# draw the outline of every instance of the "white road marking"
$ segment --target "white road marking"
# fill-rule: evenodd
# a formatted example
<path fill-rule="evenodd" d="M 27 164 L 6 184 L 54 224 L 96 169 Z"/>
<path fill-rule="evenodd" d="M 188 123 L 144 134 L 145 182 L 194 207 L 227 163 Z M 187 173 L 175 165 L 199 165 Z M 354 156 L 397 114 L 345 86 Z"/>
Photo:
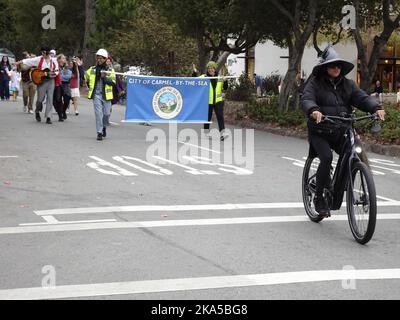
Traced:
<path fill-rule="evenodd" d="M 112 124 L 116 126 L 120 126 L 120 124 L 115 122 L 111 122 L 111 121 L 108 123 Z"/>
<path fill-rule="evenodd" d="M 377 194 L 376 198 L 379 199 L 390 202 L 397 202 L 396 200 L 381 196 L 378 196 Z"/>
<path fill-rule="evenodd" d="M 380 166 L 370 164 L 370 167 L 372 167 L 385 170 L 389 171 L 395 174 L 400 174 L 400 170 L 396 170 L 391 168 L 388 168 Z"/>
<path fill-rule="evenodd" d="M 124 206 L 102 207 L 72 208 L 47 210 L 37 210 L 33 212 L 38 216 L 77 214 L 96 214 L 100 213 L 137 212 L 155 212 L 162 211 L 160 212 L 175 211 L 200 211 L 223 210 L 234 210 L 257 209 L 280 209 L 303 208 L 304 206 L 303 202 L 292 202 L 288 203 L 255 203 L 233 204 L 221 204 L 199 205 L 159 205 L 137 206 Z M 379 202 L 377 202 L 378 207 L 396 206 L 400 206 L 400 201 L 385 201 Z M 344 202 L 343 207 L 347 204 Z"/>
<path fill-rule="evenodd" d="M 43 233 L 52 232 L 80 231 L 91 230 L 120 229 L 152 228 L 163 227 L 207 226 L 214 225 L 228 225 L 249 224 L 272 223 L 306 222 L 310 221 L 305 214 L 298 216 L 284 216 L 252 217 L 230 218 L 206 219 L 172 220 L 142 221 L 120 222 L 90 223 L 64 224 L 50 224 L 35 226 L 8 227 L 0 228 L 0 235 L 7 234 Z M 400 220 L 400 213 L 395 213 L 391 214 L 379 214 L 377 218 L 379 220 Z M 347 215 L 335 215 L 324 221 L 347 221 L 348 219 Z"/>
<path fill-rule="evenodd" d="M 18 158 L 18 156 L 0 156 L 0 160 L 2 158 Z"/>
<path fill-rule="evenodd" d="M 61 221 L 57 220 L 54 222 L 50 222 L 34 223 L 30 223 L 18 224 L 21 226 L 40 226 L 47 225 L 66 224 L 76 224 L 95 223 L 113 222 L 117 222 L 117 220 L 115 219 L 104 219 L 100 220 L 90 220 L 70 221 Z"/>
<path fill-rule="evenodd" d="M 98 157 L 94 156 L 90 156 L 90 158 L 96 161 L 96 162 L 87 163 L 87 166 L 98 171 L 99 172 L 110 175 L 121 176 L 119 175 L 126 176 L 137 176 L 137 174 L 131 172 L 125 169 L 106 161 Z M 118 172 L 102 169 L 101 166 L 108 167 L 115 169 Z"/>
<path fill-rule="evenodd" d="M 370 159 L 369 161 L 373 163 L 375 163 L 385 165 L 397 167 L 400 167 L 400 165 L 395 163 L 395 162 L 387 160 L 377 159 Z"/>
<path fill-rule="evenodd" d="M 116 156 L 112 158 L 114 159 L 114 160 L 139 170 L 145 173 L 162 176 L 163 175 L 172 175 L 173 173 L 172 171 L 168 170 L 156 165 L 140 159 L 128 156 L 124 156 L 120 157 Z M 132 164 L 133 161 L 138 162 L 145 165 L 157 170 L 159 171 L 157 171 L 146 169 L 140 166 L 133 163 Z"/>
<path fill-rule="evenodd" d="M 210 149 L 203 147 L 201 147 L 197 145 L 184 142 L 179 142 L 179 143 L 195 147 L 202 150 L 209 151 L 214 153 L 221 154 L 221 152 Z"/>
<path fill-rule="evenodd" d="M 191 167 L 179 163 L 159 156 L 153 156 L 153 157 L 162 161 L 164 161 L 170 164 L 171 164 L 175 165 L 184 169 L 186 169 L 185 172 L 188 173 L 195 175 L 201 175 L 205 174 L 203 172 Z"/>
<path fill-rule="evenodd" d="M 400 279 L 400 269 L 368 269 L 364 270 L 323 270 L 257 274 L 187 278 L 121 282 L 73 285 L 56 286 L 52 288 L 44 288 L 42 287 L 30 288 L 6 289 L 0 290 L 0 300 L 22 300 L 55 299 L 86 297 L 152 293 L 183 291 L 205 290 L 227 288 L 249 287 L 304 283 L 357 280 L 389 280 Z"/>
<path fill-rule="evenodd" d="M 288 157 L 281 157 L 281 158 L 286 160 L 293 161 L 293 163 L 292 164 L 298 167 L 304 168 L 305 164 L 305 161 Z M 373 174 L 378 176 L 379 175 L 381 176 L 386 174 L 382 172 L 374 170 L 370 170 Z M 331 163 L 334 165 L 336 165 L 337 164 L 336 160 Z M 315 169 L 317 169 L 317 165 L 316 167 L 313 163 L 312 167 Z M 396 170 L 391 169 L 383 168 L 384 169 L 396 171 Z M 305 160 L 307 160 L 306 156 L 302 158 Z M 376 165 L 375 167 L 377 167 Z"/>

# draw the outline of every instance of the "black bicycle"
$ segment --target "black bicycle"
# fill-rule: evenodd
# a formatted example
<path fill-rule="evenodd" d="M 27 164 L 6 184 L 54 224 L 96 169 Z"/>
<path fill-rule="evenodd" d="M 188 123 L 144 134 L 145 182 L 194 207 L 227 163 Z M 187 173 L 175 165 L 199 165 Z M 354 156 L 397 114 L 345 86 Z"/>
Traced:
<path fill-rule="evenodd" d="M 367 158 L 353 126 L 355 122 L 367 119 L 378 121 L 378 116 L 374 114 L 355 118 L 354 114 L 347 117 L 327 116 L 323 116 L 323 121 L 327 121 L 334 124 L 344 132 L 344 141 L 339 152 L 339 158 L 335 170 L 331 169 L 331 178 L 329 184 L 324 190 L 324 196 L 328 203 L 330 210 L 339 210 L 342 206 L 345 190 L 346 192 L 346 202 L 348 219 L 351 231 L 356 241 L 361 244 L 366 244 L 372 237 L 375 229 L 376 221 L 377 209 L 375 185 L 372 174 L 369 167 Z M 302 189 L 303 201 L 306 212 L 310 219 L 314 222 L 319 222 L 324 219 L 315 211 L 313 201 L 316 190 L 316 172 L 319 164 L 319 160 L 311 149 L 304 167 L 302 182 Z"/>

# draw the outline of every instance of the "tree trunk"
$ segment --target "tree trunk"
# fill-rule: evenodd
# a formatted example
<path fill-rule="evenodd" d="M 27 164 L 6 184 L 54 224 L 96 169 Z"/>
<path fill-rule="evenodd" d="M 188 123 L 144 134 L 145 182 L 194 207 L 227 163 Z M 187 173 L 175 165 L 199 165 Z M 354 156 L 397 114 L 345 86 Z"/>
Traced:
<path fill-rule="evenodd" d="M 82 51 L 84 62 L 84 66 L 87 67 L 94 64 L 95 59 L 94 58 L 94 50 L 90 46 L 90 39 L 91 35 L 95 33 L 96 29 L 96 0 L 85 0 L 85 28 L 83 44 L 83 53 Z"/>
<path fill-rule="evenodd" d="M 283 81 L 279 98 L 279 107 L 287 111 L 291 105 L 295 109 L 298 104 L 298 88 L 296 76 L 301 67 L 301 63 L 305 47 L 315 27 L 317 21 L 316 16 L 318 6 L 318 2 L 315 0 L 308 0 L 308 9 L 306 12 L 308 16 L 307 21 L 302 28 L 301 26 L 305 11 L 302 11 L 302 0 L 295 0 L 295 11 L 293 16 L 278 0 L 273 0 L 272 3 L 282 14 L 288 18 L 292 26 L 292 29 L 287 39 L 289 51 L 289 65 L 288 70 Z"/>
<path fill-rule="evenodd" d="M 197 39 L 197 43 L 199 59 L 198 64 L 199 62 L 199 67 L 198 69 L 201 74 L 205 74 L 206 72 L 206 67 L 208 60 L 208 53 L 206 50 L 202 34 L 198 34 Z"/>
<path fill-rule="evenodd" d="M 226 51 L 222 53 L 219 58 L 217 62 L 218 64 L 218 71 L 226 64 L 227 60 L 231 53 Z"/>
<path fill-rule="evenodd" d="M 300 44 L 293 45 L 289 40 L 289 65 L 288 70 L 283 80 L 281 91 L 279 95 L 279 107 L 286 111 L 291 107 L 295 109 L 298 104 L 299 99 L 298 92 L 297 76 L 299 71 L 301 68 L 301 63 L 304 51 L 304 47 Z"/>

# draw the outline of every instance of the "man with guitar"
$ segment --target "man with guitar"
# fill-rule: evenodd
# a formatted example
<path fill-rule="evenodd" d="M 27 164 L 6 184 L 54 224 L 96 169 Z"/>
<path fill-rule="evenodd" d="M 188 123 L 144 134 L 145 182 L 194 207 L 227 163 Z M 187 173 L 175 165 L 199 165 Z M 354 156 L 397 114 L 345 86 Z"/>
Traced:
<path fill-rule="evenodd" d="M 41 121 L 40 113 L 43 108 L 43 102 L 46 97 L 46 106 L 45 115 L 47 124 L 51 124 L 51 113 L 53 105 L 53 96 L 55 84 L 55 78 L 59 72 L 59 68 L 58 64 L 56 60 L 51 58 L 50 53 L 51 49 L 47 46 L 43 46 L 41 50 L 42 56 L 31 58 L 21 60 L 16 63 L 18 65 L 22 64 L 29 68 L 35 68 L 31 74 L 32 81 L 37 85 L 37 98 L 35 114 L 37 122 Z"/>

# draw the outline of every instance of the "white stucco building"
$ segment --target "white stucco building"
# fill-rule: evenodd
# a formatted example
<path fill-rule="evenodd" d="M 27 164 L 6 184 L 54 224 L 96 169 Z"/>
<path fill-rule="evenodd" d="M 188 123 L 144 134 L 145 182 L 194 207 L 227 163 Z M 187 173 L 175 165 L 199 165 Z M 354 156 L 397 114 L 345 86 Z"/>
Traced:
<path fill-rule="evenodd" d="M 273 73 L 276 73 L 282 76 L 286 74 L 288 67 L 288 58 L 284 58 L 288 56 L 288 49 L 284 49 L 275 45 L 270 41 L 256 45 L 254 55 L 254 63 L 248 63 L 248 70 L 249 74 L 253 74 L 254 72 L 264 77 Z M 334 46 L 335 49 L 343 59 L 345 59 L 357 66 L 357 56 L 358 52 L 355 43 L 349 41 L 344 43 L 340 43 Z M 308 77 L 311 73 L 314 66 L 318 63 L 316 50 L 312 45 L 305 48 L 301 66 L 302 74 Z M 231 74 L 239 76 L 245 71 L 246 67 L 245 60 L 246 62 L 245 54 L 239 55 L 230 55 L 227 62 L 229 70 Z M 355 67 L 351 73 L 347 77 L 356 81 L 357 71 L 357 67 Z M 323 50 L 328 44 L 324 43 L 319 46 Z"/>

